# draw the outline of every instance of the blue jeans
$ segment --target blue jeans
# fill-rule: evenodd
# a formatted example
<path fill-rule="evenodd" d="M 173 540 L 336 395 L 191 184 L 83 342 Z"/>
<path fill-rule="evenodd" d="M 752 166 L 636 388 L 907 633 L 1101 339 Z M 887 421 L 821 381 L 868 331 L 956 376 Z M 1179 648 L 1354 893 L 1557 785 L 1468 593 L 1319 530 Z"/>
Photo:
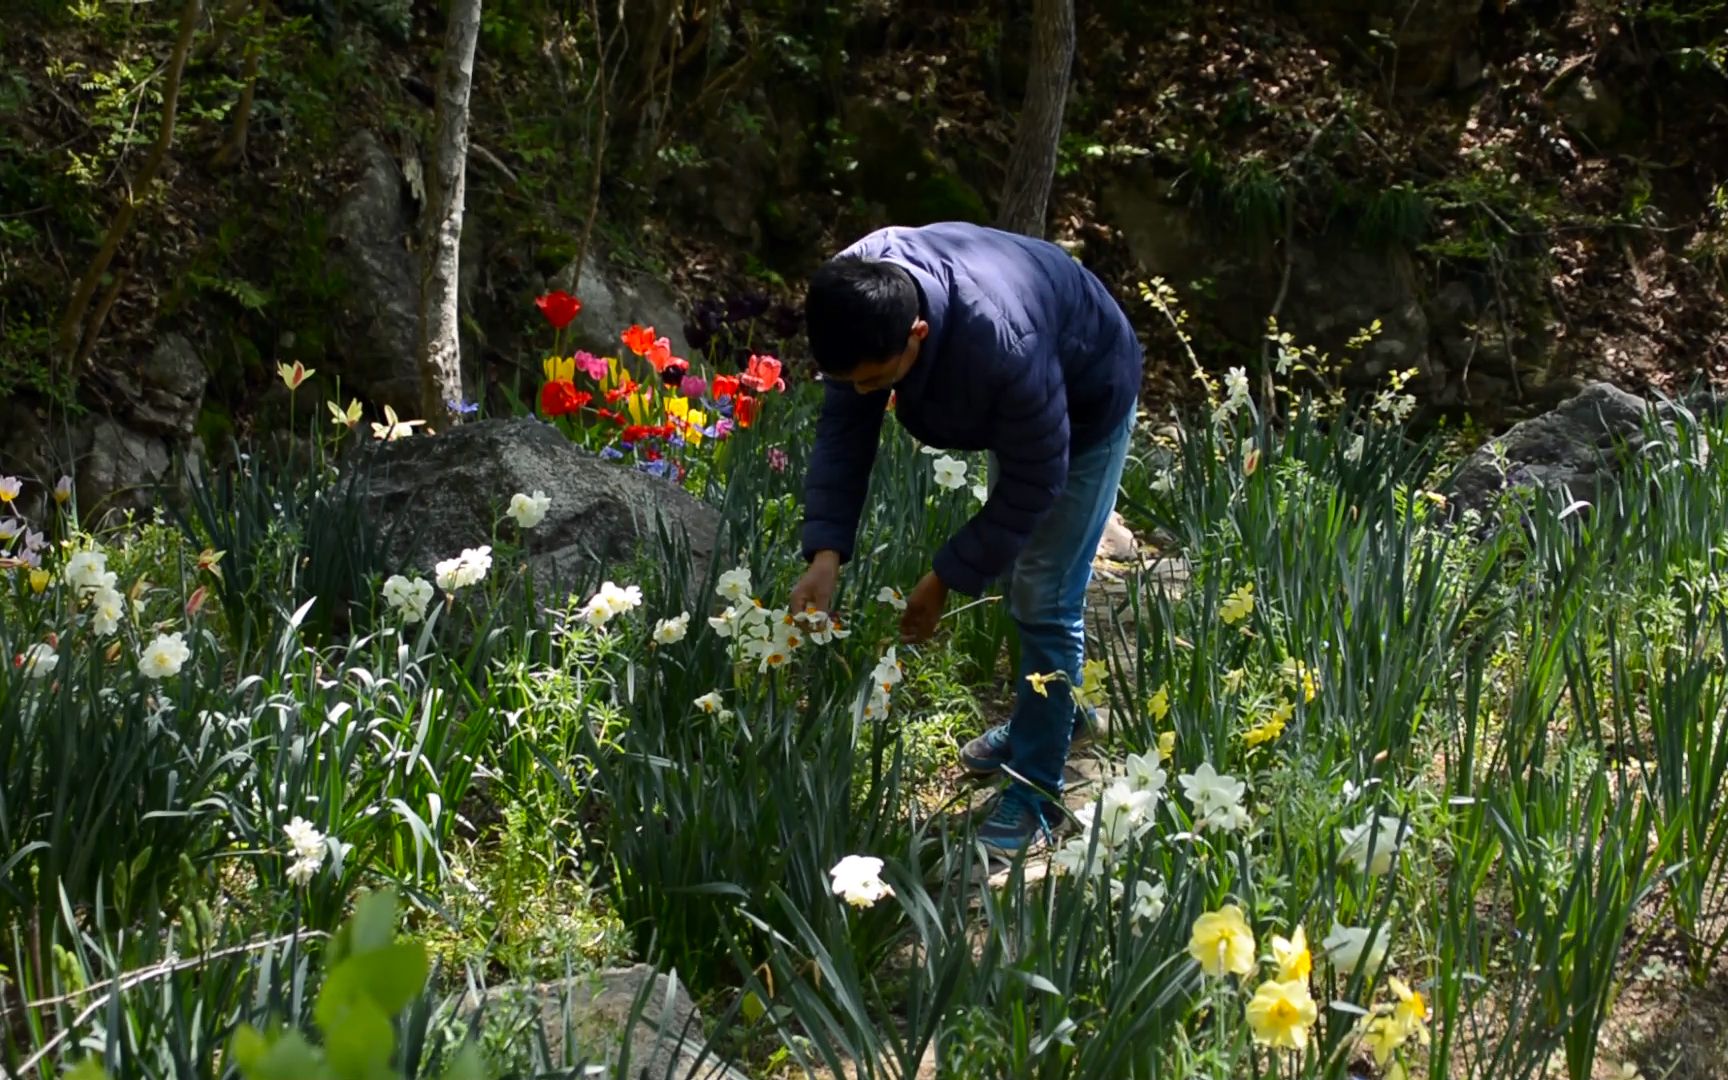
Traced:
<path fill-rule="evenodd" d="M 1079 684 L 1085 649 L 1085 601 L 1096 550 L 1115 505 L 1137 409 L 1131 408 L 1128 416 L 1106 440 L 1071 456 L 1066 487 L 1040 521 L 1014 565 L 1008 583 L 1009 611 L 1019 631 L 1021 650 L 1015 706 L 1009 722 L 1010 775 L 1052 795 L 1060 793 L 1076 711 L 1069 685 L 1056 680 L 1046 684 L 1047 696 L 1035 692 L 1025 676 L 1062 671 Z"/>

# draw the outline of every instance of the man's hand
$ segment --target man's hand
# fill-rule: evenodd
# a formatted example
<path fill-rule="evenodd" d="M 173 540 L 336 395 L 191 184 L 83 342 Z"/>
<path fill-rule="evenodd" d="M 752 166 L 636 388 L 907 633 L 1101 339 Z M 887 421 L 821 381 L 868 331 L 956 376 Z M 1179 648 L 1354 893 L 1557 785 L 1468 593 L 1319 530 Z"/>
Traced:
<path fill-rule="evenodd" d="M 839 565 L 839 553 L 825 549 L 815 554 L 807 570 L 800 578 L 791 593 L 789 601 L 789 610 L 794 613 L 802 613 L 812 608 L 823 613 L 829 613 L 836 588 Z"/>
<path fill-rule="evenodd" d="M 948 589 L 935 572 L 926 574 L 907 597 L 905 610 L 901 620 L 901 641 L 907 644 L 921 643 L 931 637 L 943 612 L 946 601 Z"/>

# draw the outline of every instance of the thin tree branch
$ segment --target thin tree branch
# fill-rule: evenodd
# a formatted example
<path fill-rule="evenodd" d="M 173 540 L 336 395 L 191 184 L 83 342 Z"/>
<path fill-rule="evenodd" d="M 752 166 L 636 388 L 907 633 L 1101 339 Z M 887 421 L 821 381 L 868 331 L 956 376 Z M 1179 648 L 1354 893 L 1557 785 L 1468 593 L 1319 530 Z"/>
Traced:
<path fill-rule="evenodd" d="M 117 211 L 98 251 L 79 283 L 61 324 L 59 336 L 60 353 L 68 358 L 89 351 L 81 346 L 83 338 L 94 335 L 94 329 L 85 332 L 84 321 L 91 301 L 102 278 L 136 217 L 140 200 L 147 197 L 172 144 L 182 77 L 201 8 L 201 0 L 185 0 L 179 19 L 178 36 L 169 66 L 163 97 L 163 110 L 160 132 L 135 187 Z"/>

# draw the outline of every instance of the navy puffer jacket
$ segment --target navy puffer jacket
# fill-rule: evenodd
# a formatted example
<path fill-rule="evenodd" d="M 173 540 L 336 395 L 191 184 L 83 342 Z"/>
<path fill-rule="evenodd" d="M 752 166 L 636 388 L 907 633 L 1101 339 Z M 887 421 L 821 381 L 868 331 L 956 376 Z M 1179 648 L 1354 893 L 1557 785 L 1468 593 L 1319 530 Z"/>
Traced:
<path fill-rule="evenodd" d="M 1034 527 L 1065 487 L 1069 455 L 1104 440 L 1134 407 L 1141 379 L 1142 349 L 1124 312 L 1102 283 L 1057 245 L 970 224 L 944 223 L 915 228 L 887 228 L 870 234 L 840 253 L 889 261 L 906 269 L 916 282 L 929 332 L 910 371 L 894 388 L 896 417 L 917 440 L 940 449 L 995 451 L 1002 470 L 984 507 L 942 547 L 934 561 L 934 572 L 952 590 L 974 596 L 1011 567 Z M 843 383 L 828 384 L 807 479 L 803 548 L 806 559 L 823 549 L 851 556 L 890 392 L 861 395 Z"/>

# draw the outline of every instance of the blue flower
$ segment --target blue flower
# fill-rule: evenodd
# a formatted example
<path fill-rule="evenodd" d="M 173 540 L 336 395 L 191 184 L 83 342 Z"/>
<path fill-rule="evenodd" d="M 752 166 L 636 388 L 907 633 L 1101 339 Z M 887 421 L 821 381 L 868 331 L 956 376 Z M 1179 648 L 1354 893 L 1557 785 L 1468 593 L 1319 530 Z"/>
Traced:
<path fill-rule="evenodd" d="M 601 449 L 600 454 L 601 458 L 607 460 L 616 460 L 621 459 L 626 455 L 615 446 L 606 446 Z"/>
<path fill-rule="evenodd" d="M 446 399 L 445 404 L 451 411 L 461 415 L 473 415 L 479 411 L 480 406 L 477 401 L 469 402 L 463 402 L 458 400 Z"/>

